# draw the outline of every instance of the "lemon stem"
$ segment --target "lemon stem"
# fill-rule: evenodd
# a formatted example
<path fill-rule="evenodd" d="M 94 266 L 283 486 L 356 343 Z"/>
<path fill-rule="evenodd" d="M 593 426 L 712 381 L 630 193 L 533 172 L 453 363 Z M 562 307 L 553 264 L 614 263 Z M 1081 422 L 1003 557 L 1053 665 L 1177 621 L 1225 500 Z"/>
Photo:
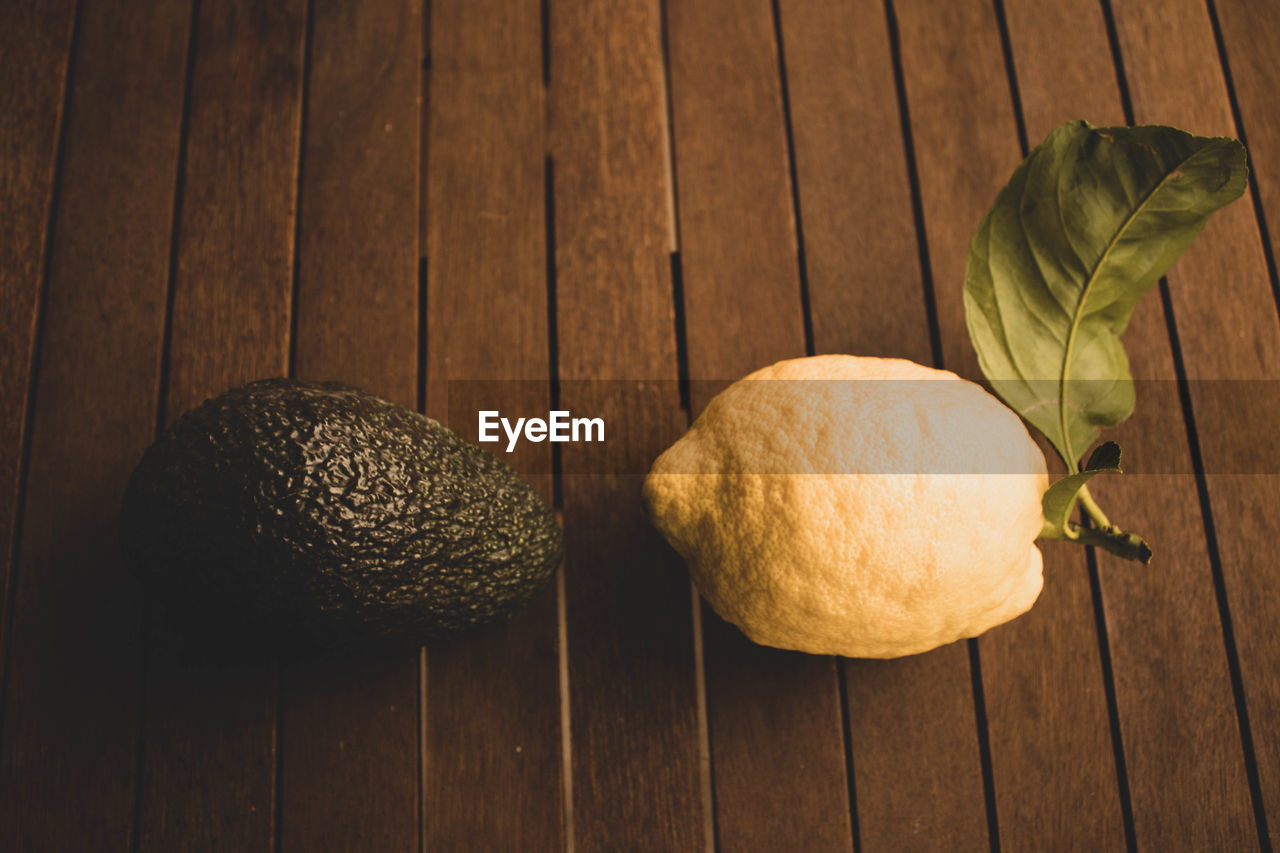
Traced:
<path fill-rule="evenodd" d="M 1127 532 L 1109 522 L 1105 514 L 1093 499 L 1086 488 L 1082 487 L 1076 494 L 1092 524 L 1088 525 L 1068 520 L 1062 528 L 1046 520 L 1039 537 L 1047 539 L 1060 539 L 1103 549 L 1123 558 L 1148 564 L 1152 556 L 1151 549 L 1141 537 Z"/>
<path fill-rule="evenodd" d="M 1103 511 L 1093 498 L 1086 485 L 1082 485 L 1077 493 L 1080 503 L 1088 517 L 1100 528 L 1107 529 L 1113 526 Z"/>
<path fill-rule="evenodd" d="M 1149 564 L 1152 554 L 1150 547 L 1138 536 L 1124 531 L 1116 527 L 1099 528 L 1082 526 L 1074 522 L 1068 522 L 1067 528 L 1060 537 L 1079 544 L 1099 548 L 1126 559 Z"/>

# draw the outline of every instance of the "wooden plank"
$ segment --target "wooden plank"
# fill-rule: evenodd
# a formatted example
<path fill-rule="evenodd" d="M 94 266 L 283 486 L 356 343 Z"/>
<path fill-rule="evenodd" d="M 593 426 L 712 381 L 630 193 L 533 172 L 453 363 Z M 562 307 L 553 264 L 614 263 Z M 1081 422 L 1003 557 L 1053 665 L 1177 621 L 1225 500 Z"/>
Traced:
<path fill-rule="evenodd" d="M 905 358 L 925 364 L 932 359 L 904 143 L 884 7 L 880 3 L 844 2 L 817 4 L 780 0 L 779 12 L 785 50 L 799 200 L 804 220 L 804 246 L 814 343 L 817 352 Z"/>
<path fill-rule="evenodd" d="M 56 215 L 31 443 L 31 455 L 16 586 L 0 766 L 0 847 L 11 850 L 127 849 L 131 843 L 140 690 L 141 594 L 115 555 L 113 519 L 131 467 L 154 436 L 179 143 L 190 5 L 182 1 L 120 6 L 90 3 L 84 7 L 68 112 L 60 202 Z"/>
<path fill-rule="evenodd" d="M 928 653 L 890 661 L 848 659 L 845 666 L 860 849 L 870 851 L 907 848 L 924 850 L 981 849 L 967 845 L 972 838 L 986 844 L 986 825 L 983 789 L 967 651 L 961 642 Z"/>
<path fill-rule="evenodd" d="M 418 206 L 417 194 L 422 21 L 419 4 L 387 0 L 374 5 L 321 0 L 314 10 L 300 205 L 297 374 L 302 378 L 332 378 L 378 384 L 370 389 L 406 406 L 415 406 L 417 382 L 416 339 L 417 334 Z M 303 327 L 325 331 L 304 338 Z"/>
<path fill-rule="evenodd" d="M 436 2 L 432 6 L 427 134 L 426 203 L 428 413 L 473 438 L 478 409 L 498 409 L 506 416 L 542 417 L 551 408 L 547 273 L 545 96 L 542 74 L 541 8 L 539 2 Z M 564 845 L 557 600 L 554 584 L 510 622 L 429 649 L 423 825 L 426 849 L 560 850 Z M 531 479 L 549 504 L 552 498 L 550 445 L 523 442 L 515 454 L 497 453 Z"/>
<path fill-rule="evenodd" d="M 898 0 L 894 3 L 899 23 L 903 73 L 909 110 L 935 303 L 941 337 L 943 366 L 967 378 L 982 378 L 963 320 L 962 286 L 969 241 L 1015 165 L 1022 159 L 996 18 L 989 4 L 965 0 L 940 11 L 919 0 Z"/>
<path fill-rule="evenodd" d="M 749 8 L 719 1 L 673 5 L 668 12 L 673 131 L 688 362 L 696 412 L 704 406 L 716 380 L 730 381 L 780 359 L 804 355 L 804 326 L 779 65 L 769 2 L 754 2 Z M 708 54 L 704 43 L 714 38 L 718 50 Z"/>
<path fill-rule="evenodd" d="M 0 220 L 8 226 L 6 238 L 0 245 L 0 303 L 6 307 L 0 315 L 0 448 L 0 507 L 0 591 L 0 660 L 4 660 L 12 563 L 18 513 L 32 365 L 37 332 L 40 293 L 46 270 L 46 256 L 55 171 L 76 5 L 65 0 L 23 5 L 9 11 L 0 40 L 0 72 L 8 84 L 0 92 Z"/>
<path fill-rule="evenodd" d="M 320 2 L 313 4 L 300 194 L 295 368 L 299 378 L 343 381 L 414 409 L 418 394 L 418 186 L 422 36 L 421 3 L 392 0 L 374 3 Z M 283 752 L 280 846 L 301 849 L 413 849 L 419 837 L 419 654 L 409 650 L 393 656 L 289 663 L 282 674 L 280 747 Z"/>
<path fill-rule="evenodd" d="M 692 850 L 705 844 L 700 778 L 691 604 L 686 571 L 644 518 L 639 499 L 642 471 L 679 433 L 683 416 L 679 409 L 667 208 L 661 39 L 657 3 L 581 0 L 554 6 L 550 14 L 552 150 L 555 162 L 554 206 L 558 347 L 563 409 L 604 417 L 613 430 L 607 447 L 617 473 L 564 476 L 563 489 L 566 542 L 566 612 L 574 843 L 577 851 L 613 850 L 621 837 L 634 849 Z M 587 446 L 566 445 L 562 464 L 569 473 L 596 462 Z"/>
<path fill-rule="evenodd" d="M 171 421 L 208 398 L 247 381 L 281 374 L 288 366 L 293 236 L 304 29 L 302 2 L 262 11 L 248 1 L 226 6 L 202 6 L 196 28 L 173 300 L 166 420 Z"/>
<path fill-rule="evenodd" d="M 866 3 L 806 4 L 783 2 L 780 6 L 792 110 L 799 198 L 804 217 L 805 252 L 816 351 L 903 357 L 928 364 L 932 358 L 888 26 L 883 5 Z M 924 655 L 892 662 L 844 661 L 857 828 L 861 850 L 894 849 L 903 846 L 981 846 L 986 843 L 982 782 L 967 656 L 963 645 L 955 645 Z"/>
<path fill-rule="evenodd" d="M 668 16 L 673 132 L 685 322 L 694 416 L 725 383 L 778 360 L 805 355 L 805 333 L 779 61 L 771 4 L 716 3 L 670 4 Z M 852 846 L 839 689 L 835 659 L 756 646 L 702 604 L 707 704 L 718 850 L 766 849 L 847 850 Z M 790 791 L 784 807 L 776 797 L 779 790 Z"/>
<path fill-rule="evenodd" d="M 1089 579 L 1082 549 L 1066 542 L 1038 542 L 1044 556 L 1045 587 L 1032 613 L 990 631 L 979 640 L 1001 846 L 1005 849 L 1062 849 L 1123 850 L 1125 843 L 1122 803 L 1108 717 L 1106 691 L 1096 631 Z M 1066 471 L 1060 463 L 1050 466 L 1051 477 L 1061 477 Z"/>
<path fill-rule="evenodd" d="M 1137 835 L 1138 847 L 1158 849 L 1167 843 L 1244 850 L 1256 843 L 1239 732 L 1229 697 L 1231 689 L 1208 551 L 1176 386 L 1174 362 L 1159 294 L 1152 294 L 1140 305 L 1124 338 L 1133 376 L 1143 381 L 1134 419 L 1110 436 L 1125 448 L 1126 476 L 1100 480 L 1092 489 L 1114 520 L 1143 534 L 1156 549 L 1156 562 L 1147 570 L 1100 552 L 1097 557 L 1128 784 L 1137 827 L 1160 827 L 1160 836 Z M 1085 0 L 1056 4 L 1050 10 L 1029 0 L 1005 0 L 1027 134 L 1034 145 L 1063 121 L 1082 116 L 1099 125 L 1125 123 L 1101 7 Z"/>
<path fill-rule="evenodd" d="M 209 397 L 250 380 L 283 374 L 287 369 L 293 233 L 304 25 L 302 2 L 273 5 L 268 11 L 243 2 L 223 5 L 201 4 L 196 29 L 177 247 L 165 420 L 170 422 Z M 139 837 L 141 850 L 215 848 L 268 851 L 273 843 L 278 665 L 272 658 L 214 666 L 182 659 L 164 638 L 156 637 L 148 661 Z"/>
<path fill-rule="evenodd" d="M 1218 212 L 1168 277 L 1173 312 L 1191 394 L 1196 429 L 1205 468 L 1216 542 L 1246 704 L 1262 804 L 1272 825 L 1280 814 L 1280 650 L 1274 642 L 1274 627 L 1280 620 L 1280 567 L 1260 545 L 1280 533 L 1280 520 L 1257 509 L 1280 497 L 1280 474 L 1225 474 L 1233 469 L 1232 448 L 1239 446 L 1237 434 L 1253 425 L 1259 440 L 1269 441 L 1269 426 L 1277 416 L 1272 395 L 1260 395 L 1251 409 L 1221 407 L 1215 386 L 1219 380 L 1248 379 L 1273 381 L 1280 377 L 1280 330 L 1256 217 L 1246 201 Z M 1118 2 L 1113 9 L 1136 121 L 1182 126 L 1199 134 L 1234 135 L 1236 131 L 1207 9 L 1196 2 L 1177 2 L 1154 9 Z M 1169 824 L 1150 822 L 1138 829 L 1160 839 L 1172 831 Z M 1145 33 L 1160 31 L 1160 45 L 1152 44 Z"/>
<path fill-rule="evenodd" d="M 883 5 L 866 3 L 804 4 L 783 2 L 779 8 L 786 52 L 800 205 L 802 214 L 816 351 L 902 357 L 929 364 L 931 350 L 888 26 Z M 844 661 L 857 830 L 862 850 L 984 846 L 986 842 L 982 781 L 967 654 L 961 643 L 920 656 L 889 662 L 853 660 Z"/>
<path fill-rule="evenodd" d="M 1233 94 L 1239 109 L 1241 125 L 1238 130 L 1248 144 L 1252 170 L 1251 177 L 1267 219 L 1268 234 L 1263 235 L 1269 242 L 1273 259 L 1280 253 L 1280 118 L 1276 111 L 1274 94 L 1280 87 L 1280 69 L 1275 61 L 1277 47 L 1280 43 L 1280 5 L 1239 0 L 1215 0 L 1214 5 L 1221 31 L 1223 45 L 1230 71 Z"/>
<path fill-rule="evenodd" d="M 1280 43 L 1280 8 L 1273 4 L 1241 2 L 1237 0 L 1215 0 L 1216 9 L 1231 77 L 1232 90 L 1240 113 L 1238 130 L 1247 140 L 1251 163 L 1251 177 L 1267 221 L 1263 238 L 1268 241 L 1271 253 L 1272 288 L 1277 286 L 1275 265 L 1280 253 L 1280 120 L 1274 107 L 1275 93 L 1280 86 L 1280 72 L 1275 61 L 1276 45 Z M 1265 805 L 1273 844 L 1280 819 L 1280 771 L 1273 756 L 1265 762 Z M 1267 747 L 1275 756 L 1275 722 L 1263 729 L 1268 740 L 1255 742 L 1255 751 L 1260 753 Z M 1275 683 L 1278 678 L 1273 664 L 1268 677 L 1272 686 L 1264 711 L 1269 710 L 1275 720 Z M 1257 626 L 1260 619 L 1254 618 L 1250 622 Z"/>
<path fill-rule="evenodd" d="M 1085 555 L 1068 548 L 1044 547 L 1046 585 L 1033 611 L 977 640 L 991 761 L 991 792 L 1001 844 L 1036 847 L 1048 842 L 1055 846 L 1112 849 L 1123 845 L 1123 827 Z M 949 4 L 943 12 L 922 2 L 899 2 L 904 72 L 944 366 L 970 379 L 982 378 L 965 326 L 961 293 L 969 239 L 1021 156 L 997 21 L 990 4 L 979 2 Z M 1088 810 L 1089 822 L 1073 817 Z"/>

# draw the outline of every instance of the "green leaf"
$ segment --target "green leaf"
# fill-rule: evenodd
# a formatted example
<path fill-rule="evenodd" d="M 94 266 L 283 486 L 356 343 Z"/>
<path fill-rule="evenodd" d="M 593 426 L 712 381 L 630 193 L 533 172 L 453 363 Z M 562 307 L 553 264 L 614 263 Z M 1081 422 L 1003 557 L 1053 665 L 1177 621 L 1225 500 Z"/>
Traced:
<path fill-rule="evenodd" d="M 1059 479 L 1046 491 L 1042 498 L 1042 507 L 1046 523 L 1057 531 L 1065 531 L 1076 504 L 1079 492 L 1092 477 L 1102 472 L 1121 473 L 1121 450 L 1119 445 L 1114 442 L 1106 442 L 1098 447 L 1092 454 L 1082 471 Z"/>
<path fill-rule="evenodd" d="M 1046 435 L 1073 472 L 1081 455 L 1097 438 L 1100 427 L 1122 423 L 1133 411 L 1135 391 L 1120 338 L 1137 303 L 1195 238 L 1213 212 L 1242 194 L 1247 182 L 1246 150 L 1234 139 L 1197 137 L 1169 127 L 1095 128 L 1082 120 L 1060 125 L 1018 168 L 979 227 L 971 244 L 964 286 L 967 325 L 983 372 L 1004 401 Z"/>

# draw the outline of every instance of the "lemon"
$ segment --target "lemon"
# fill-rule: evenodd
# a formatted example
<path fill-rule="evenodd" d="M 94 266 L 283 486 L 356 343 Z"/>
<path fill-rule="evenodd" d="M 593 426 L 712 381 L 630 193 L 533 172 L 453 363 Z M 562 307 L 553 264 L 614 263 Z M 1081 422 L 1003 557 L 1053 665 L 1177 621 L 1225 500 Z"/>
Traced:
<path fill-rule="evenodd" d="M 948 372 L 897 359 L 829 355 L 783 361 L 750 374 L 715 396 L 686 434 L 657 458 L 644 483 L 645 504 L 656 526 L 687 562 L 695 584 L 717 613 L 759 644 L 814 653 L 881 658 L 916 654 L 984 631 L 1028 611 L 1042 589 L 1042 557 L 1034 542 L 1042 527 L 1041 497 L 1048 486 L 1044 457 L 1017 416 L 982 388 Z"/>

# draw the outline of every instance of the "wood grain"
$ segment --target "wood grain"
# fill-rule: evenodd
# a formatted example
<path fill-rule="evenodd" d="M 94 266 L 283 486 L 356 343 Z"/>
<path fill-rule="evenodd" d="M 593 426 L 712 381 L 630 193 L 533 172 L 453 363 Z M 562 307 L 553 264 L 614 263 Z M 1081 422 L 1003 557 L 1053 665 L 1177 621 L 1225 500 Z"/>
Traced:
<path fill-rule="evenodd" d="M 1125 477 L 1103 479 L 1091 488 L 1113 520 L 1144 535 L 1156 551 L 1156 560 L 1146 569 L 1104 553 L 1097 554 L 1122 742 L 1136 826 L 1163 826 L 1160 837 L 1136 836 L 1140 847 L 1158 847 L 1164 842 L 1242 850 L 1256 844 L 1239 733 L 1231 705 L 1223 701 L 1231 689 L 1206 540 L 1176 386 L 1174 363 L 1159 293 L 1152 293 L 1141 303 L 1124 338 L 1133 375 L 1142 382 L 1134 419 L 1106 437 L 1119 441 L 1125 452 Z M 1027 134 L 1034 145 L 1060 122 L 1081 116 L 1098 125 L 1125 123 L 1101 7 L 1085 1 L 1057 4 L 1052 11 L 1026 0 L 1007 0 L 1006 8 Z"/>
<path fill-rule="evenodd" d="M 201 5 L 196 27 L 181 203 L 179 210 L 165 422 L 171 422 L 206 399 L 249 380 L 281 375 L 287 370 L 293 234 L 304 27 L 302 2 L 259 9 L 253 4 Z M 278 666 L 272 658 L 213 664 L 186 659 L 165 634 L 163 615 L 155 623 L 147 674 L 139 837 L 142 850 L 232 848 L 242 850 L 270 850 L 274 840 Z"/>
<path fill-rule="evenodd" d="M 977 640 L 987 721 L 996 820 L 1002 846 L 1035 849 L 1044 846 L 1114 849 L 1123 845 L 1123 826 L 1087 568 L 1080 550 L 1045 547 L 1045 587 L 1032 611 Z M 982 378 L 966 329 L 961 294 L 970 236 L 1022 157 L 997 21 L 991 6 L 980 2 L 951 4 L 941 16 L 921 3 L 899 2 L 904 70 L 944 366 L 970 379 Z M 1075 819 L 1087 810 L 1090 821 Z"/>
<path fill-rule="evenodd" d="M 0 771 L 0 847 L 9 850 L 127 849 L 131 843 L 140 690 L 141 594 L 117 556 L 113 522 L 129 471 L 154 436 L 178 153 L 190 5 L 183 2 L 158 2 L 119 7 L 91 2 L 84 7 L 68 113 L 62 169 L 63 187 L 55 221 L 20 551 L 18 556 Z"/>
<path fill-rule="evenodd" d="M 57 0 L 47 3 L 21 5 L 6 13 L 6 25 L 0 36 L 0 73 L 7 83 L 0 91 L 0 219 L 7 224 L 6 239 L 0 243 L 0 319 L 0 449 L 0 556 L 0 650 L 0 660 L 4 660 L 11 574 L 20 499 L 20 477 L 25 447 L 31 374 L 37 329 L 40 295 L 46 271 L 45 263 L 55 171 L 75 8 L 74 3 Z"/>
<path fill-rule="evenodd" d="M 667 24 L 685 326 L 694 416 L 717 389 L 738 377 L 779 360 L 805 355 L 805 333 L 779 58 L 769 2 L 670 4 Z M 718 850 L 784 849 L 849 850 L 852 844 L 837 671 L 833 658 L 784 652 L 755 645 L 703 604 L 702 622 Z"/>
<path fill-rule="evenodd" d="M 397 0 L 364 3 L 322 2 L 313 3 L 300 184 L 295 371 L 298 378 L 346 382 L 413 409 L 418 397 L 418 188 L 422 35 L 421 4 Z M 290 663 L 283 670 L 281 688 L 282 787 L 280 846 L 305 850 L 413 849 L 419 842 L 419 654 L 412 650 L 393 656 Z"/>
<path fill-rule="evenodd" d="M 427 132 L 426 204 L 428 413 L 474 440 L 478 410 L 495 409 L 510 417 L 544 417 L 551 406 L 547 273 L 545 93 L 542 76 L 541 10 L 538 2 L 436 2 L 432 6 Z M 510 622 L 429 649 L 423 821 L 426 849 L 560 850 L 564 847 L 562 758 L 556 589 L 553 584 Z M 530 478 L 548 504 L 552 501 L 550 445 L 522 442 L 514 454 L 496 453 Z"/>
<path fill-rule="evenodd" d="M 569 709 L 572 732 L 572 813 L 575 850 L 652 849 L 692 850 L 706 844 L 701 797 L 691 605 L 686 571 L 645 520 L 640 505 L 640 473 L 678 434 L 683 416 L 679 409 L 669 239 L 660 22 L 656 3 L 583 1 L 556 5 L 550 13 L 552 150 L 555 163 L 554 205 L 558 346 L 563 408 L 604 417 L 614 430 L 605 448 L 621 473 L 564 477 L 563 496 L 566 537 L 566 601 Z M 591 445 L 566 445 L 562 463 L 568 472 L 589 461 Z"/>
<path fill-rule="evenodd" d="M 1280 533 L 1280 521 L 1260 509 L 1280 497 L 1280 474 L 1231 474 L 1230 449 L 1240 441 L 1232 436 L 1248 429 L 1266 443 L 1276 416 L 1273 395 L 1261 395 L 1252 407 L 1228 409 L 1215 404 L 1215 382 L 1201 380 L 1280 379 L 1280 328 L 1256 219 L 1247 202 L 1237 202 L 1217 214 L 1168 276 L 1173 312 L 1191 393 L 1196 430 L 1205 469 L 1216 542 L 1242 680 L 1263 804 L 1271 825 L 1280 813 L 1280 651 L 1274 641 L 1274 627 L 1280 619 L 1280 564 L 1260 545 Z M 1207 9 L 1201 4 L 1180 1 L 1153 11 L 1131 3 L 1116 3 L 1114 14 L 1136 121 L 1173 124 L 1203 135 L 1232 135 L 1236 132 Z M 1170 837 L 1171 823 L 1149 821 L 1138 828 L 1156 838 Z M 1160 31 L 1158 46 L 1145 34 Z"/>

